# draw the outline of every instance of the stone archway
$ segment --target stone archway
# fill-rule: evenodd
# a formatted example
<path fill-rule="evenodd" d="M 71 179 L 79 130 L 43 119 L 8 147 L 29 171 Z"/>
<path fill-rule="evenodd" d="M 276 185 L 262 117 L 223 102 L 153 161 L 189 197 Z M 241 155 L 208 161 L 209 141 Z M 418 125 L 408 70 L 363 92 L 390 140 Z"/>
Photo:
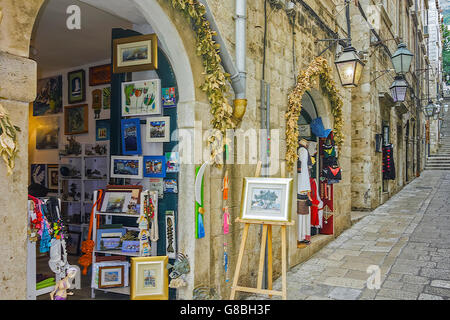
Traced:
<path fill-rule="evenodd" d="M 0 75 L 2 82 L 0 89 L 0 102 L 10 114 L 13 123 L 22 128 L 19 138 L 20 150 L 14 174 L 8 178 L 5 166 L 0 166 L 0 181 L 4 181 L 5 189 L 0 195 L 0 240 L 4 243 L 13 243 L 0 253 L 0 259 L 4 262 L 0 268 L 0 276 L 2 280 L 0 295 L 3 299 L 26 299 L 27 259 L 26 247 L 27 237 L 27 219 L 25 213 L 27 209 L 28 162 L 27 152 L 28 138 L 28 113 L 29 103 L 35 99 L 36 93 L 37 71 L 36 62 L 29 59 L 29 48 L 34 22 L 45 0 L 4 0 L 2 3 L 3 19 L 0 23 Z M 164 1 L 158 0 L 128 0 L 136 6 L 158 35 L 173 67 L 179 88 L 178 120 L 180 129 L 193 130 L 196 118 L 195 110 L 208 102 L 205 94 L 199 89 L 203 68 L 200 58 L 195 55 L 195 36 L 193 32 L 184 32 L 191 29 L 187 22 Z M 178 290 L 181 299 L 191 299 L 194 284 L 195 254 L 194 222 L 191 216 L 195 210 L 194 199 L 188 194 L 194 179 L 194 164 L 185 164 L 180 166 L 179 190 L 179 240 L 181 250 L 190 257 L 191 271 L 187 278 L 188 286 Z M 208 115 L 202 116 L 207 119 Z"/>

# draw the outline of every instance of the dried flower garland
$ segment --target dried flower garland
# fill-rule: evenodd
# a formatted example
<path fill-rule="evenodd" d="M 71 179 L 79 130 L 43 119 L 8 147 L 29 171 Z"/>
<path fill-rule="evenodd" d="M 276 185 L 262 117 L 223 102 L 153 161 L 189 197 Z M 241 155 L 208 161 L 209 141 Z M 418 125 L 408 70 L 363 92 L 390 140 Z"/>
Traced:
<path fill-rule="evenodd" d="M 341 146 L 344 140 L 342 131 L 343 125 L 342 110 L 343 102 L 335 83 L 331 76 L 332 70 L 328 64 L 326 59 L 322 57 L 316 57 L 306 70 L 302 70 L 297 77 L 297 85 L 289 95 L 288 100 L 289 105 L 286 114 L 286 143 L 287 147 L 286 154 L 287 168 L 291 173 L 297 160 L 298 138 L 299 133 L 298 126 L 298 120 L 302 107 L 302 97 L 306 91 L 317 85 L 317 80 L 319 79 L 321 88 L 326 94 L 331 104 L 332 113 L 334 117 L 334 138 L 337 145 Z"/>
<path fill-rule="evenodd" d="M 21 132 L 20 128 L 11 124 L 8 113 L 0 103 L 0 154 L 3 159 L 7 165 L 8 175 L 11 175 L 15 166 L 15 159 L 18 153 L 18 136 L 17 132 Z"/>
<path fill-rule="evenodd" d="M 219 55 L 219 45 L 212 39 L 217 33 L 211 29 L 209 22 L 205 16 L 206 12 L 205 6 L 197 0 L 171 0 L 172 6 L 177 9 L 183 12 L 185 16 L 189 19 L 196 34 L 197 44 L 196 53 L 203 58 L 203 63 L 205 70 L 205 81 L 200 88 L 207 94 L 211 107 L 211 113 L 213 117 L 211 121 L 212 127 L 217 132 L 209 137 L 208 142 L 211 152 L 211 162 L 218 164 L 219 157 L 224 150 L 226 141 L 222 137 L 225 137 L 226 130 L 235 128 L 236 125 L 232 118 L 233 109 L 228 101 L 227 97 L 229 89 L 228 83 L 230 80 L 230 75 L 224 71 L 221 65 L 221 59 Z M 221 132 L 221 137 L 217 133 Z"/>

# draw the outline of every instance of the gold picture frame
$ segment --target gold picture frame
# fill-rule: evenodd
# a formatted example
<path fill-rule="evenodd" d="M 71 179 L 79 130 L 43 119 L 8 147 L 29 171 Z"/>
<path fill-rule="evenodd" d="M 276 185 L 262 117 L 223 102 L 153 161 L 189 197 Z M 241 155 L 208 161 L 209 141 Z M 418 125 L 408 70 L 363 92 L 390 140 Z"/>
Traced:
<path fill-rule="evenodd" d="M 130 300 L 168 300 L 168 293 L 169 283 L 167 266 L 168 262 L 168 256 L 155 256 L 151 257 L 131 257 L 131 281 Z"/>
<path fill-rule="evenodd" d="M 157 44 L 158 39 L 156 34 L 150 34 L 146 35 L 142 35 L 116 39 L 113 42 L 113 73 L 138 72 L 136 71 L 153 70 L 158 69 Z"/>

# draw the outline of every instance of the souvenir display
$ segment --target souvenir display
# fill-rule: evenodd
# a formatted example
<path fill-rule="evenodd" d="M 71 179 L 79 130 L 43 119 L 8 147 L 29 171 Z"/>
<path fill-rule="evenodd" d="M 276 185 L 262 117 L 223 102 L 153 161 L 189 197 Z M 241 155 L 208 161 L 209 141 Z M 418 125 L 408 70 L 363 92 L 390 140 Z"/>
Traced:
<path fill-rule="evenodd" d="M 96 141 L 100 141 L 109 140 L 110 138 L 110 120 L 96 120 Z"/>
<path fill-rule="evenodd" d="M 88 124 L 88 104 L 82 105 L 64 106 L 65 131 L 65 135 L 70 135 L 77 134 L 88 133 L 89 129 Z"/>
<path fill-rule="evenodd" d="M 395 169 L 393 153 L 393 146 L 394 145 L 391 144 L 383 146 L 383 179 L 388 180 L 395 180 L 396 176 L 395 173 Z"/>
<path fill-rule="evenodd" d="M 175 259 L 177 250 L 176 249 L 176 237 L 175 218 L 174 211 L 166 211 L 165 219 L 166 227 L 166 255 L 171 259 Z"/>
<path fill-rule="evenodd" d="M 100 114 L 102 110 L 102 98 L 103 94 L 102 90 L 98 89 L 92 91 L 92 108 L 94 111 L 94 119 L 100 119 Z"/>
<path fill-rule="evenodd" d="M 174 264 L 169 264 L 167 265 L 167 269 L 171 269 L 169 276 L 172 280 L 182 278 L 188 273 L 190 272 L 190 266 L 188 258 L 185 254 L 181 252 L 177 254 L 177 258 Z"/>
<path fill-rule="evenodd" d="M 309 244 L 311 239 L 311 222 L 310 217 L 311 195 L 310 175 L 309 168 L 312 163 L 308 150 L 308 141 L 302 138 L 299 143 L 300 147 L 298 151 L 297 174 L 298 178 L 297 195 L 297 209 L 298 221 L 297 240 L 297 244 Z"/>
<path fill-rule="evenodd" d="M 79 103 L 85 101 L 86 97 L 85 70 L 76 70 L 78 71 L 68 72 L 68 100 L 69 104 Z"/>
<path fill-rule="evenodd" d="M 108 159 L 105 157 L 96 157 L 92 156 L 94 157 L 87 157 L 84 159 L 85 163 L 85 179 L 107 179 L 108 174 L 107 173 L 107 165 Z"/>
<path fill-rule="evenodd" d="M 131 119 L 121 119 L 122 141 L 122 154 L 127 155 L 138 155 L 142 154 L 141 137 L 141 126 L 139 118 L 135 118 Z"/>
<path fill-rule="evenodd" d="M 158 69 L 158 56 L 157 52 L 158 48 L 158 39 L 156 34 L 148 34 L 116 39 L 113 42 L 113 72 L 118 73 L 133 72 Z"/>
<path fill-rule="evenodd" d="M 144 191 L 141 195 L 141 200 L 140 215 L 137 221 L 140 232 L 138 237 L 139 241 L 139 252 L 140 256 L 150 256 L 151 243 L 149 239 L 150 235 L 149 231 L 151 222 L 151 218 L 154 214 L 154 207 L 153 202 L 150 195 L 148 191 Z"/>
<path fill-rule="evenodd" d="M 124 265 L 119 266 L 103 266 L 99 267 L 98 282 L 98 288 L 109 288 L 124 287 Z"/>
<path fill-rule="evenodd" d="M 98 229 L 96 236 L 96 244 L 97 250 L 112 250 L 121 249 L 121 238 L 126 232 L 126 228 L 111 229 Z"/>
<path fill-rule="evenodd" d="M 33 104 L 33 116 L 39 116 L 55 114 L 62 112 L 63 101 L 62 96 L 62 75 L 58 76 L 37 80 L 37 96 Z"/>
<path fill-rule="evenodd" d="M 64 149 L 65 150 L 60 150 L 59 153 L 62 156 L 68 156 L 72 155 L 76 156 L 81 154 L 82 152 L 82 148 L 81 144 L 77 141 L 76 141 L 75 137 L 67 137 L 68 144 L 65 144 Z"/>
<path fill-rule="evenodd" d="M 169 173 L 174 173 L 179 172 L 180 161 L 178 152 L 167 152 L 165 153 L 166 161 L 166 172 Z"/>
<path fill-rule="evenodd" d="M 57 164 L 48 164 L 47 167 L 47 185 L 50 192 L 57 192 L 59 185 L 58 187 L 59 168 Z"/>
<path fill-rule="evenodd" d="M 150 178 L 148 184 L 149 182 L 149 191 L 154 191 L 158 192 L 158 198 L 161 199 L 163 198 L 164 194 L 164 183 L 162 178 Z"/>
<path fill-rule="evenodd" d="M 169 286 L 167 265 L 168 265 L 168 256 L 156 256 L 152 257 L 131 257 L 131 292 L 130 296 L 131 300 L 168 300 L 168 288 Z"/>
<path fill-rule="evenodd" d="M 91 67 L 89 69 L 89 85 L 92 86 L 96 86 L 105 84 L 109 84 L 111 81 L 111 64 L 106 64 L 104 65 L 97 66 Z"/>
<path fill-rule="evenodd" d="M 122 116 L 156 115 L 161 114 L 161 81 L 157 78 L 152 80 L 147 80 L 127 82 L 122 83 Z"/>
<path fill-rule="evenodd" d="M 138 179 L 142 179 L 143 173 L 143 158 L 138 156 L 111 156 L 111 172 L 110 177 L 115 178 L 123 178 Z"/>
<path fill-rule="evenodd" d="M 128 287 L 129 285 L 129 271 L 130 263 L 126 261 L 121 261 L 115 260 L 117 261 L 106 261 L 98 262 L 94 263 L 92 268 L 93 276 L 93 283 L 92 287 L 96 289 L 100 288 L 99 287 L 100 277 L 100 268 L 109 267 L 115 267 L 113 268 L 123 267 L 124 273 L 122 279 L 123 279 L 123 283 L 122 287 Z"/>
<path fill-rule="evenodd" d="M 144 156 L 144 177 L 161 178 L 165 177 L 166 175 L 166 158 L 163 156 Z"/>
<path fill-rule="evenodd" d="M 167 117 L 157 117 L 147 118 L 146 133 L 146 142 L 170 142 L 170 117 L 166 116 Z"/>
<path fill-rule="evenodd" d="M 245 177 L 243 186 L 241 210 L 240 215 L 241 219 L 271 221 L 290 221 L 291 213 L 291 205 L 292 184 L 293 179 L 279 178 L 253 178 Z"/>
<path fill-rule="evenodd" d="M 178 193 L 177 180 L 175 179 L 164 179 L 164 192 L 169 193 Z"/>
<path fill-rule="evenodd" d="M 36 126 L 36 150 L 42 150 L 59 149 L 59 117 L 55 116 L 56 117 L 43 117 L 39 118 L 38 124 Z"/>
<path fill-rule="evenodd" d="M 164 108 L 175 107 L 176 107 L 176 103 L 175 88 L 173 87 L 169 87 L 171 88 L 163 88 L 162 91 L 162 104 Z"/>
<path fill-rule="evenodd" d="M 85 144 L 85 155 L 88 156 L 103 156 L 108 154 L 108 150 L 109 144 L 105 143 L 97 143 L 95 144 Z"/>

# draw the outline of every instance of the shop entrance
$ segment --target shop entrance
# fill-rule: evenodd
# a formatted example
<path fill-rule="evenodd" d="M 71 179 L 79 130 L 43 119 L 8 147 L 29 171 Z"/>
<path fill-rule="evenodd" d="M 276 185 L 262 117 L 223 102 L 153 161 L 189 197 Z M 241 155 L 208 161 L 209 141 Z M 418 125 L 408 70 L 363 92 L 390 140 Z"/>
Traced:
<path fill-rule="evenodd" d="M 43 197 L 55 197 L 61 201 L 61 215 L 66 226 L 68 259 L 70 264 L 78 264 L 81 244 L 87 237 L 95 190 L 104 189 L 108 185 L 141 185 L 142 189 L 158 191 L 158 238 L 151 246 L 151 256 L 169 255 L 170 263 L 174 262 L 178 251 L 189 255 L 192 269 L 195 256 L 193 232 L 184 232 L 191 227 L 189 212 L 194 212 L 193 203 L 180 203 L 180 198 L 188 199 L 186 186 L 194 182 L 184 178 L 186 167 L 181 165 L 178 144 L 178 130 L 184 127 L 192 128 L 195 99 L 195 85 L 188 57 L 180 37 L 170 19 L 156 1 L 109 0 L 84 1 L 50 0 L 43 5 L 35 23 L 30 48 L 30 58 L 38 63 L 38 95 L 35 103 L 30 105 L 29 142 L 30 184 L 47 191 Z M 156 55 L 158 63 L 157 69 L 132 68 L 120 73 L 113 73 L 114 39 L 127 39 L 134 36 L 156 34 L 158 38 Z M 103 219 L 98 227 L 139 231 L 136 217 L 126 217 L 125 209 L 119 214 Z M 81 29 L 71 30 L 66 27 L 67 7 L 77 5 L 81 10 Z M 119 173 L 131 172 L 131 177 L 119 177 L 115 167 L 133 159 L 124 157 L 134 157 L 140 161 L 138 170 L 123 170 Z M 38 253 L 37 274 L 44 278 L 52 275 L 48 267 L 48 252 Z M 143 106 L 155 106 L 155 112 L 135 114 L 124 114 L 123 110 L 134 103 Z M 90 297 L 91 278 L 90 274 L 82 277 L 82 288 L 72 299 Z M 124 51 L 124 59 L 131 64 L 142 57 L 140 50 L 134 51 L 133 43 L 124 42 L 131 48 Z M 192 293 L 193 280 L 185 288 L 178 290 L 170 289 L 169 298 L 188 297 Z M 99 255 L 103 257 L 117 256 L 121 262 L 139 254 L 118 250 L 114 255 L 110 252 Z M 125 130 L 126 123 L 137 120 L 130 149 Z M 129 290 L 115 290 L 120 294 L 116 295 L 100 290 L 109 299 L 129 299 Z M 131 93 L 123 83 L 132 83 L 133 87 Z M 48 299 L 48 295 L 43 295 L 37 299 Z M 169 227 L 166 217 L 172 217 Z M 189 243 L 180 248 L 178 243 Z M 154 96 L 146 93 L 155 90 Z M 153 88 L 146 83 L 157 84 Z M 178 125 L 181 117 L 184 125 Z M 130 92 L 130 100 L 125 96 Z"/>

